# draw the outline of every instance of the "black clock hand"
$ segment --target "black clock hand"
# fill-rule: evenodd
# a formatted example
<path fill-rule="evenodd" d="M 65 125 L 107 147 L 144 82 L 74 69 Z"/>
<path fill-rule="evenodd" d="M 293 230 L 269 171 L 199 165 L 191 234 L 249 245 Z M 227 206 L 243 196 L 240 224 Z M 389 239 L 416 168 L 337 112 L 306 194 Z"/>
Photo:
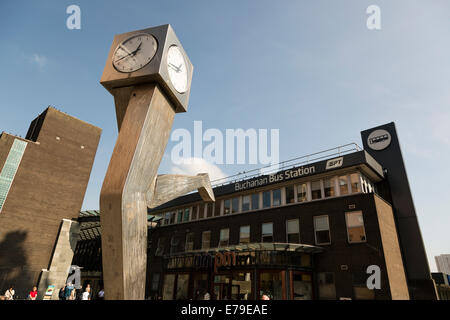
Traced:
<path fill-rule="evenodd" d="M 126 55 L 116 60 L 115 63 L 116 63 L 121 60 L 131 55 L 132 56 L 134 56 L 140 49 L 142 42 L 141 42 L 136 49 L 132 52 L 130 52 Z"/>

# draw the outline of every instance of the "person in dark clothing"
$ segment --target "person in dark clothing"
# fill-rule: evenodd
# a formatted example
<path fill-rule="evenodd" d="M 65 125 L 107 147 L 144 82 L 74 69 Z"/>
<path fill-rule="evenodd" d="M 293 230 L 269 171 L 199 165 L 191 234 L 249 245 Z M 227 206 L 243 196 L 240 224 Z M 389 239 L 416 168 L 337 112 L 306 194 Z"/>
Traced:
<path fill-rule="evenodd" d="M 62 300 L 66 300 L 65 295 L 65 291 L 66 285 L 65 285 L 61 288 L 60 289 L 58 295 L 59 299 Z"/>

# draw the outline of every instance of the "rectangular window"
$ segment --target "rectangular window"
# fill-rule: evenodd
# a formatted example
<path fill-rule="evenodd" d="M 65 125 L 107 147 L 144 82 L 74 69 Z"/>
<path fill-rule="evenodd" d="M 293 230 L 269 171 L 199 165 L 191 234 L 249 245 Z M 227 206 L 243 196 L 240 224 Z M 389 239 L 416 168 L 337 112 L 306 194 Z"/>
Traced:
<path fill-rule="evenodd" d="M 335 286 L 334 273 L 328 272 L 322 272 L 318 274 L 319 299 L 328 300 L 335 300 L 336 298 L 336 291 Z"/>
<path fill-rule="evenodd" d="M 202 249 L 209 249 L 210 247 L 211 231 L 206 231 L 202 232 Z"/>
<path fill-rule="evenodd" d="M 288 186 L 285 188 L 286 196 L 286 204 L 294 203 L 295 202 L 294 187 L 295 186 Z"/>
<path fill-rule="evenodd" d="M 175 236 L 173 236 L 171 237 L 170 248 L 170 254 L 174 254 L 174 253 L 178 252 L 178 242 L 179 244 L 178 238 L 177 240 Z"/>
<path fill-rule="evenodd" d="M 179 210 L 178 212 L 177 219 L 177 223 L 178 223 L 182 222 L 183 216 L 183 210 Z"/>
<path fill-rule="evenodd" d="M 299 219 L 294 219 L 292 220 L 287 220 L 286 222 L 287 238 L 287 242 L 290 243 L 300 243 L 299 223 Z"/>
<path fill-rule="evenodd" d="M 245 212 L 250 210 L 250 203 L 251 199 L 250 195 L 247 195 L 242 197 L 242 212 Z"/>
<path fill-rule="evenodd" d="M 232 199 L 232 213 L 238 213 L 239 211 L 239 197 L 236 197 Z"/>
<path fill-rule="evenodd" d="M 329 228 L 329 220 L 327 215 L 323 215 L 325 216 L 318 216 L 314 217 L 314 221 L 315 239 L 317 245 L 321 245 L 330 244 L 331 240 Z"/>
<path fill-rule="evenodd" d="M 331 179 L 325 179 L 323 180 L 324 184 L 324 193 L 325 197 L 332 197 L 336 195 L 335 192 L 335 179 L 333 178 L 329 178 Z"/>
<path fill-rule="evenodd" d="M 164 214 L 164 221 L 163 219 L 164 223 L 162 224 L 167 225 L 168 225 L 170 220 L 170 213 L 168 212 Z"/>
<path fill-rule="evenodd" d="M 349 243 L 357 243 L 364 242 L 366 241 L 366 237 L 363 218 L 362 211 L 356 211 L 354 212 L 347 212 L 346 215 L 347 234 Z"/>
<path fill-rule="evenodd" d="M 216 201 L 215 204 L 214 212 L 214 216 L 216 217 L 221 215 L 221 201 Z"/>
<path fill-rule="evenodd" d="M 206 203 L 206 205 L 205 203 L 207 212 L 206 216 L 208 217 L 212 217 L 213 215 L 214 203 Z"/>
<path fill-rule="evenodd" d="M 205 205 L 206 204 L 202 203 L 197 207 L 199 207 L 198 212 L 198 219 L 203 219 L 204 217 Z"/>
<path fill-rule="evenodd" d="M 160 273 L 154 273 L 152 277 L 151 287 L 151 291 L 158 291 L 159 284 L 160 278 Z"/>
<path fill-rule="evenodd" d="M 183 221 L 185 222 L 189 221 L 190 217 L 190 208 L 185 208 L 184 211 L 184 216 Z"/>
<path fill-rule="evenodd" d="M 269 208 L 271 205 L 271 195 L 270 191 L 264 191 L 263 194 L 263 208 Z"/>
<path fill-rule="evenodd" d="M 311 182 L 311 190 L 312 200 L 319 199 L 323 198 L 322 197 L 321 183 L 320 180 L 316 180 Z"/>
<path fill-rule="evenodd" d="M 272 206 L 280 206 L 281 204 L 281 189 L 277 189 L 272 191 Z"/>
<path fill-rule="evenodd" d="M 166 274 L 164 277 L 163 291 L 162 296 L 163 300 L 172 300 L 174 299 L 175 279 L 175 274 Z"/>
<path fill-rule="evenodd" d="M 0 173 L 0 212 L 1 212 L 12 184 L 26 148 L 27 142 L 17 139 L 15 139 L 13 143 Z"/>
<path fill-rule="evenodd" d="M 192 215 L 191 220 L 196 220 L 197 218 L 198 210 L 198 206 L 194 206 L 192 209 Z"/>
<path fill-rule="evenodd" d="M 224 215 L 230 214 L 231 212 L 231 201 L 230 199 L 226 199 L 225 201 L 224 199 Z"/>
<path fill-rule="evenodd" d="M 227 227 L 226 229 L 222 229 L 220 230 L 220 234 L 219 247 L 224 247 L 229 245 L 229 230 Z"/>
<path fill-rule="evenodd" d="M 357 173 L 353 173 L 350 175 L 351 187 L 352 193 L 356 193 L 361 192 L 361 182 L 360 175 Z"/>
<path fill-rule="evenodd" d="M 340 191 L 340 195 L 344 195 L 349 194 L 348 181 L 348 176 L 346 175 L 342 176 L 339 176 L 338 179 L 339 187 Z"/>
<path fill-rule="evenodd" d="M 251 203 L 252 207 L 252 210 L 256 210 L 259 209 L 259 193 L 252 194 L 252 199 Z"/>
<path fill-rule="evenodd" d="M 302 183 L 302 184 L 297 185 L 297 201 L 300 202 L 304 202 L 308 200 L 307 197 L 307 185 L 306 183 Z"/>
<path fill-rule="evenodd" d="M 273 242 L 273 223 L 265 223 L 263 224 L 262 225 L 262 242 Z"/>
<path fill-rule="evenodd" d="M 165 239 L 161 238 L 158 238 L 157 244 L 157 248 L 155 252 L 155 256 L 161 256 L 165 253 L 164 252 Z"/>
<path fill-rule="evenodd" d="M 241 226 L 240 229 L 240 243 L 250 243 L 250 226 Z"/>
<path fill-rule="evenodd" d="M 185 251 L 192 251 L 194 246 L 194 233 L 190 232 L 191 233 L 187 233 L 186 236 Z"/>

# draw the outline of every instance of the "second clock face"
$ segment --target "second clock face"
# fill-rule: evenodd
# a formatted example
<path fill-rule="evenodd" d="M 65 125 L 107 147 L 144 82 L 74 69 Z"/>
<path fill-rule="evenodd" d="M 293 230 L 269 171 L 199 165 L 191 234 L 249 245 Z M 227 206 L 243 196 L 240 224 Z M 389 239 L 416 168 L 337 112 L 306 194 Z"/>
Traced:
<path fill-rule="evenodd" d="M 125 40 L 118 45 L 113 55 L 112 61 L 115 69 L 121 72 L 133 72 L 142 68 L 150 62 L 156 53 L 158 45 L 156 40 L 151 34 L 137 34 Z"/>
<path fill-rule="evenodd" d="M 172 45 L 169 49 L 167 55 L 167 65 L 169 77 L 172 84 L 175 89 L 180 93 L 186 92 L 188 84 L 188 75 L 186 63 L 184 56 L 178 46 Z"/>

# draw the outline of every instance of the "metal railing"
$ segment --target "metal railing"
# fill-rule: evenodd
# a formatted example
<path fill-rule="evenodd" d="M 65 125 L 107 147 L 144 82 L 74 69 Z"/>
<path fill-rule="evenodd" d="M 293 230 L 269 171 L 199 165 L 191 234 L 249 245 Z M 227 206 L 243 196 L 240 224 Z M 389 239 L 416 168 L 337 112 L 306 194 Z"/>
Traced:
<path fill-rule="evenodd" d="M 284 161 L 275 164 L 237 173 L 237 174 L 214 180 L 211 181 L 213 188 L 227 184 L 239 182 L 248 179 L 262 175 L 269 175 L 281 171 L 318 161 L 363 150 L 357 143 L 351 143 L 325 150 Z"/>

